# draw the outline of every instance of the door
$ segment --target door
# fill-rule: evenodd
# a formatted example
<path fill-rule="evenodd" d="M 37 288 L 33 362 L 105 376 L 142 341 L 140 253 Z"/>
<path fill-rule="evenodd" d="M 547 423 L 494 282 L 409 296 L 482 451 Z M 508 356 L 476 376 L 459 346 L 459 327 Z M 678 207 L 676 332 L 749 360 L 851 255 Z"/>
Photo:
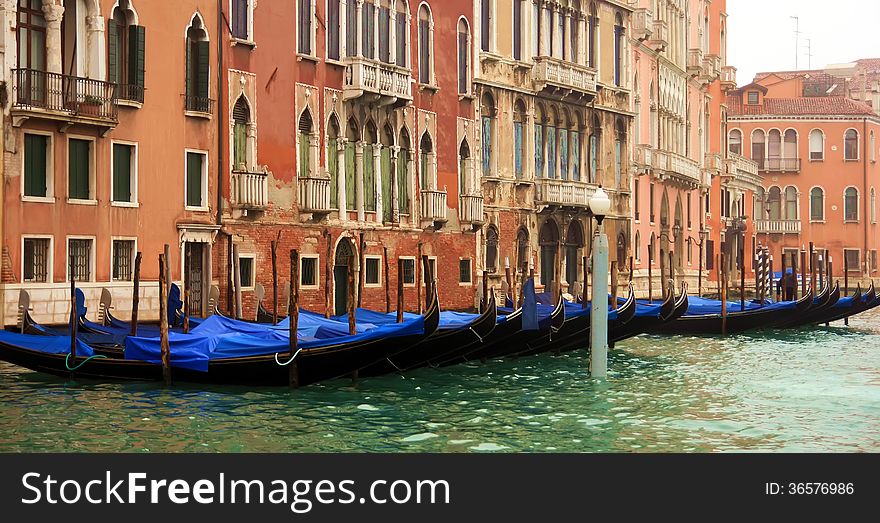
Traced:
<path fill-rule="evenodd" d="M 334 270 L 334 282 L 335 314 L 340 315 L 346 314 L 348 309 L 348 293 L 349 267 L 350 259 L 355 253 L 353 245 L 350 239 L 345 238 L 340 241 L 336 251 Z"/>
<path fill-rule="evenodd" d="M 189 315 L 199 316 L 203 316 L 204 290 L 204 255 L 205 251 L 203 243 L 186 242 L 185 247 L 185 273 L 189 287 L 189 294 L 188 311 Z"/>

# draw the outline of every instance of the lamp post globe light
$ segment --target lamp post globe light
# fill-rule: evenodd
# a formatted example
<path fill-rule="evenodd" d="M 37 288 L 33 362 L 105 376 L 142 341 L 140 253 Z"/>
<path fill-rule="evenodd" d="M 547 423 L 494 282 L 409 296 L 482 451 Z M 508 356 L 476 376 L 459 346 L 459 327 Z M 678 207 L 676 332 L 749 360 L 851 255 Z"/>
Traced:
<path fill-rule="evenodd" d="M 610 210 L 611 202 L 604 190 L 600 186 L 589 201 L 590 209 L 598 223 L 598 234 L 593 238 L 592 255 L 592 277 L 593 295 L 591 305 L 591 347 L 590 376 L 596 378 L 605 378 L 607 374 L 608 335 L 607 331 L 608 317 L 608 281 L 609 249 L 608 240 L 604 230 L 603 220 Z"/>

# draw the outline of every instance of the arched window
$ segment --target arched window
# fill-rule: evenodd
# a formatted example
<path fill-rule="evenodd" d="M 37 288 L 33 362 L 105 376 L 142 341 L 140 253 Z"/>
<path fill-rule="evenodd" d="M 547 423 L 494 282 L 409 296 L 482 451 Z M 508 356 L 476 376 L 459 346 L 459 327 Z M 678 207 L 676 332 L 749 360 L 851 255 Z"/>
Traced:
<path fill-rule="evenodd" d="M 237 171 L 246 172 L 249 166 L 248 143 L 248 130 L 251 119 L 251 112 L 250 107 L 244 95 L 240 95 L 233 108 L 233 170 Z"/>
<path fill-rule="evenodd" d="M 338 163 L 339 141 L 340 130 L 336 115 L 331 115 L 327 131 L 327 143 L 326 158 L 327 170 L 330 181 L 330 197 L 331 207 L 335 209 L 339 207 L 338 189 L 339 185 L 339 167 Z"/>
<path fill-rule="evenodd" d="M 799 219 L 798 212 L 798 198 L 797 189 L 793 186 L 788 186 L 785 190 L 785 219 L 790 220 L 795 220 Z"/>
<path fill-rule="evenodd" d="M 340 60 L 340 36 L 341 20 L 340 20 L 342 0 L 327 0 L 327 59 Z M 243 1 L 241 0 L 233 0 L 236 1 Z"/>
<path fill-rule="evenodd" d="M 618 12 L 615 16 L 614 35 L 614 81 L 616 86 L 621 86 L 622 82 L 624 65 L 624 56 L 625 32 L 621 15 Z"/>
<path fill-rule="evenodd" d="M 572 221 L 569 225 L 565 240 L 565 260 L 566 264 L 565 271 L 565 279 L 569 286 L 569 290 L 578 280 L 579 273 L 578 269 L 581 258 L 580 251 L 584 246 L 584 234 L 580 222 L 576 221 Z"/>
<path fill-rule="evenodd" d="M 742 134 L 741 130 L 737 129 L 730 130 L 728 144 L 730 153 L 735 154 L 742 155 Z"/>
<path fill-rule="evenodd" d="M 766 219 L 766 212 L 764 208 L 765 198 L 765 191 L 762 186 L 758 188 L 755 193 L 754 198 L 753 216 L 754 216 L 756 220 Z"/>
<path fill-rule="evenodd" d="M 537 109 L 534 125 L 534 133 L 535 165 L 535 177 L 540 178 L 544 176 L 544 155 L 543 132 L 543 124 L 545 116 L 544 117 L 543 107 L 539 105 Z"/>
<path fill-rule="evenodd" d="M 594 115 L 592 128 L 590 136 L 589 153 L 590 169 L 589 176 L 590 176 L 589 183 L 597 183 L 598 176 L 601 135 L 601 125 L 598 116 Z"/>
<path fill-rule="evenodd" d="M 809 133 L 810 160 L 817 161 L 823 160 L 824 156 L 824 134 L 822 130 L 818 129 L 814 129 Z"/>
<path fill-rule="evenodd" d="M 391 12 L 391 0 L 381 0 L 378 12 L 378 32 L 379 60 L 386 63 L 392 63 L 391 56 L 391 44 L 390 40 L 392 15 Z"/>
<path fill-rule="evenodd" d="M 623 188 L 623 181 L 624 161 L 626 153 L 625 147 L 626 141 L 626 126 L 622 118 L 618 118 L 616 127 L 615 148 L 615 187 L 619 188 Z"/>
<path fill-rule="evenodd" d="M 563 113 L 558 129 L 558 140 L 559 156 L 560 178 L 563 180 L 568 180 L 569 176 L 569 152 L 568 135 L 569 119 L 567 115 Z"/>
<path fill-rule="evenodd" d="M 208 34 L 199 15 L 195 15 L 191 20 L 191 23 L 187 31 L 186 48 L 187 53 L 186 62 L 186 111 L 205 113 L 211 113 L 211 101 L 209 97 L 210 57 L 210 43 L 208 39 Z"/>
<path fill-rule="evenodd" d="M 810 192 L 810 221 L 824 221 L 824 192 L 822 188 L 818 187 L 813 187 Z"/>
<path fill-rule="evenodd" d="M 466 138 L 461 141 L 458 154 L 459 164 L 459 193 L 463 195 L 467 195 L 471 194 L 472 180 L 470 169 L 471 161 L 471 156 L 470 147 Z"/>
<path fill-rule="evenodd" d="M 311 137 L 313 130 L 313 122 L 311 114 L 307 107 L 301 115 L 298 124 L 298 151 L 299 160 L 298 164 L 299 168 L 298 175 L 299 178 L 306 178 L 312 176 L 311 167 Z"/>
<path fill-rule="evenodd" d="M 462 16 L 458 23 L 458 94 L 468 94 L 470 91 L 470 30 L 467 22 Z"/>
<path fill-rule="evenodd" d="M 395 34 L 396 64 L 401 67 L 407 67 L 408 61 L 408 40 L 409 36 L 408 23 L 408 4 L 403 0 L 396 0 L 396 32 Z"/>
<path fill-rule="evenodd" d="M 778 220 L 782 219 L 781 213 L 782 205 L 782 194 L 781 190 L 778 186 L 774 186 L 769 189 L 769 207 L 770 211 L 769 216 L 769 220 Z"/>
<path fill-rule="evenodd" d="M 398 144 L 399 148 L 397 162 L 398 202 L 399 213 L 408 215 L 410 211 L 410 160 L 411 156 L 410 151 L 410 135 L 404 127 L 400 132 L 399 140 Z"/>
<path fill-rule="evenodd" d="M 304 55 L 314 55 L 315 51 L 313 46 L 315 28 L 314 19 L 315 14 L 314 7 L 314 0 L 297 0 L 297 52 Z"/>
<path fill-rule="evenodd" d="M 530 257 L 529 233 L 524 227 L 520 227 L 517 233 L 517 271 L 524 272 L 528 270 Z"/>
<path fill-rule="evenodd" d="M 551 107 L 549 113 L 549 117 L 546 126 L 546 145 L 547 167 L 547 177 L 553 179 L 557 177 L 557 163 L 556 124 L 558 120 L 558 116 L 555 108 Z"/>
<path fill-rule="evenodd" d="M 581 144 L 582 142 L 580 128 L 582 124 L 579 112 L 573 119 L 571 129 L 569 132 L 569 149 L 571 168 L 571 180 L 580 181 L 581 177 Z"/>
<path fill-rule="evenodd" d="M 497 272 L 498 248 L 498 230 L 494 225 L 490 225 L 487 230 L 486 235 L 486 245 L 485 258 L 486 270 L 492 273 Z"/>
<path fill-rule="evenodd" d="M 779 170 L 781 167 L 782 148 L 781 137 L 781 132 L 777 129 L 771 129 L 768 133 L 768 153 L 767 157 L 768 163 L 767 169 L 771 170 Z"/>
<path fill-rule="evenodd" d="M 595 2 L 591 2 L 589 15 L 587 20 L 588 26 L 588 40 L 589 38 L 587 66 L 591 68 L 597 68 L 597 56 L 598 36 L 598 11 Z"/>
<path fill-rule="evenodd" d="M 844 141 L 844 160 L 858 160 L 859 156 L 859 146 L 858 142 L 859 138 L 858 132 L 854 129 L 848 129 L 845 134 Z"/>
<path fill-rule="evenodd" d="M 363 157 L 363 192 L 364 210 L 368 212 L 375 212 L 377 209 L 376 178 L 376 155 L 380 154 L 378 130 L 374 122 L 371 120 L 367 122 L 364 132 Z"/>
<path fill-rule="evenodd" d="M 418 20 L 419 48 L 419 82 L 423 84 L 433 84 L 434 73 L 433 62 L 433 21 L 431 12 L 427 4 L 423 3 L 419 8 Z"/>
<path fill-rule="evenodd" d="M 345 38 L 346 44 L 346 55 L 350 57 L 357 56 L 358 54 L 358 46 L 359 40 L 358 27 L 357 8 L 358 0 L 345 0 L 346 17 L 346 34 Z"/>
<path fill-rule="evenodd" d="M 648 253 L 649 263 L 653 265 L 653 264 L 656 259 L 656 253 L 655 249 L 656 241 L 656 236 L 654 232 L 652 232 L 650 238 L 648 246 Z"/>
<path fill-rule="evenodd" d="M 784 143 L 783 156 L 786 160 L 797 160 L 798 156 L 797 133 L 794 129 L 789 129 L 785 131 L 783 138 Z M 788 161 L 784 166 L 788 171 L 796 168 L 795 161 Z"/>
<path fill-rule="evenodd" d="M 765 156 L 765 135 L 764 131 L 760 129 L 757 129 L 752 132 L 751 139 L 751 159 L 758 163 L 758 168 L 762 170 L 766 168 L 764 160 Z"/>
<path fill-rule="evenodd" d="M 877 223 L 876 212 L 876 206 L 875 189 L 871 186 L 870 193 L 870 215 L 871 223 Z"/>
<path fill-rule="evenodd" d="M 844 198 L 844 220 L 848 222 L 853 222 L 858 221 L 858 190 L 854 187 L 849 187 L 845 189 Z"/>
<path fill-rule="evenodd" d="M 487 52 L 491 51 L 492 33 L 494 26 L 494 11 L 494 0 L 481 0 L 480 23 L 480 39 L 481 43 L 480 48 L 483 51 Z"/>
<path fill-rule="evenodd" d="M 876 161 L 876 148 L 875 135 L 873 130 L 871 130 L 869 136 L 870 158 L 871 161 L 874 162 Z"/>
<path fill-rule="evenodd" d="M 556 282 L 554 278 L 556 263 L 556 256 L 559 239 L 559 232 L 556 224 L 551 218 L 545 222 L 541 228 L 539 236 L 540 252 L 540 273 L 541 283 L 548 289 L 552 289 L 551 285 Z"/>
<path fill-rule="evenodd" d="M 636 230 L 634 249 L 634 257 L 636 262 L 641 262 L 640 232 Z"/>
<path fill-rule="evenodd" d="M 514 174 L 517 179 L 522 179 L 524 175 L 525 141 L 524 131 L 525 127 L 526 117 L 525 105 L 522 101 L 518 99 L 515 104 L 514 113 Z"/>
<path fill-rule="evenodd" d="M 361 141 L 360 126 L 354 118 L 349 118 L 346 131 L 345 158 L 344 170 L 345 174 L 345 191 L 346 209 L 351 210 L 356 209 L 356 191 L 357 161 L 356 154 L 357 148 L 356 144 Z"/>
<path fill-rule="evenodd" d="M 422 136 L 419 147 L 420 163 L 420 186 L 422 190 L 430 190 L 434 188 L 433 171 L 433 163 L 434 153 L 432 140 L 427 130 Z"/>
<path fill-rule="evenodd" d="M 392 189 L 393 183 L 391 172 L 392 159 L 391 154 L 394 143 L 394 133 L 389 124 L 386 123 L 381 134 L 380 163 L 380 175 L 379 184 L 381 192 L 381 203 L 382 218 L 385 223 L 389 223 L 393 221 Z"/>
<path fill-rule="evenodd" d="M 493 166 L 492 157 L 494 148 L 495 124 L 495 104 L 491 95 L 487 92 L 482 96 L 481 111 L 481 127 L 482 149 L 482 157 L 481 168 L 482 176 L 487 177 L 493 176 Z"/>
<path fill-rule="evenodd" d="M 118 5 L 113 9 L 112 18 L 107 22 L 108 37 L 108 53 L 107 57 L 108 77 L 109 82 L 118 84 L 117 95 L 119 99 L 143 103 L 144 99 L 145 41 L 145 28 L 137 25 L 137 16 L 129 0 L 120 0 Z"/>

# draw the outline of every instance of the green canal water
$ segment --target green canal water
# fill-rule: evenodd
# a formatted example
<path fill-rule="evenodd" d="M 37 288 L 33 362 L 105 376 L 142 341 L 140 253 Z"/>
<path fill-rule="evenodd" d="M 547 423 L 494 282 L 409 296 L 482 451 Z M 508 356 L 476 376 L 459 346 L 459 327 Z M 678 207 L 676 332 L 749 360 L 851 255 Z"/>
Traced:
<path fill-rule="evenodd" d="M 632 452 L 791 451 L 880 452 L 880 312 L 853 318 L 850 326 L 714 338 L 641 336 L 618 345 L 609 358 L 610 378 L 601 383 L 586 378 L 586 351 L 557 357 L 549 356 L 420 370 L 407 375 L 367 379 L 355 384 L 342 380 L 298 390 L 179 386 L 170 390 L 158 385 L 73 383 L 0 363 L 0 451 L 221 452 L 304 452 L 309 451 L 430 452 Z"/>

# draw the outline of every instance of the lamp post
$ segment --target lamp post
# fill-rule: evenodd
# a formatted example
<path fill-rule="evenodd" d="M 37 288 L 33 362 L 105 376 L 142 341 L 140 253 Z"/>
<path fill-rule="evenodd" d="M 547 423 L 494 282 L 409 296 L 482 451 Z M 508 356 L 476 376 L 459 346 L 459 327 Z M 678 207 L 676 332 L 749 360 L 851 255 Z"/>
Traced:
<path fill-rule="evenodd" d="M 608 269 L 609 249 L 608 240 L 604 230 L 603 220 L 609 211 L 612 203 L 600 185 L 589 202 L 590 209 L 596 219 L 598 226 L 598 234 L 593 238 L 592 255 L 592 267 L 593 289 L 591 307 L 591 347 L 590 376 L 596 378 L 605 378 L 607 374 L 607 362 L 608 340 L 607 326 L 608 312 Z"/>
<path fill-rule="evenodd" d="M 695 243 L 698 247 L 698 289 L 697 296 L 701 298 L 703 264 L 703 250 L 705 242 L 710 232 L 704 228 L 702 223 L 699 232 L 699 240 L 694 239 L 692 236 L 688 235 L 688 243 Z"/>

